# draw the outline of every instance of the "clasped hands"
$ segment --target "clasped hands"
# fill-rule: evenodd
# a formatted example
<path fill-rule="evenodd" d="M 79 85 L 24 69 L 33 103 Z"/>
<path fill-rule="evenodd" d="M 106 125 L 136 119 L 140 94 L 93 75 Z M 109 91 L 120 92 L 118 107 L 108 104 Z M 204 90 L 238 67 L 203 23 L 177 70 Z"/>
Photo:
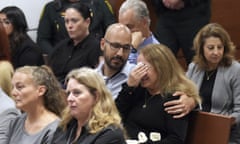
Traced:
<path fill-rule="evenodd" d="M 174 10 L 179 10 L 183 8 L 184 8 L 185 4 L 183 0 L 162 0 L 163 3 L 166 8 Z"/>

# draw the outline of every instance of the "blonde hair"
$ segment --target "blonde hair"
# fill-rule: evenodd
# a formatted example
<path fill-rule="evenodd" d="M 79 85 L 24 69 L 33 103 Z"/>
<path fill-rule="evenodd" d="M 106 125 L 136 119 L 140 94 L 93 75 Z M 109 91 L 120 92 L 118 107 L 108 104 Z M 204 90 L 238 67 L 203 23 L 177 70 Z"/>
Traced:
<path fill-rule="evenodd" d="M 122 128 L 121 123 L 121 118 L 117 109 L 114 101 L 110 92 L 106 86 L 104 81 L 102 77 L 94 70 L 89 68 L 84 67 L 82 68 L 73 70 L 67 75 L 66 80 L 66 84 L 70 78 L 72 78 L 76 80 L 81 84 L 87 87 L 90 93 L 95 97 L 98 92 L 99 96 L 96 103 L 93 108 L 89 121 L 87 123 L 87 127 L 89 128 L 89 132 L 91 133 L 95 133 L 110 125 L 113 125 L 117 127 Z M 71 115 L 70 112 L 69 108 L 66 108 L 64 112 L 62 122 L 60 125 L 65 131 L 67 127 L 67 125 L 70 121 L 74 119 Z"/>
<path fill-rule="evenodd" d="M 216 23 L 210 23 L 212 24 L 208 24 L 201 29 L 194 38 L 193 47 L 196 53 L 193 59 L 194 62 L 199 65 L 199 68 L 203 70 L 207 70 L 208 68 L 208 64 L 206 58 L 205 58 L 203 49 L 206 39 L 210 37 L 215 37 L 220 39 L 224 47 L 224 50 L 223 57 L 219 64 L 222 66 L 230 66 L 232 62 L 235 58 L 234 57 L 235 47 L 229 35 L 225 29 L 220 25 Z"/>
<path fill-rule="evenodd" d="M 189 96 L 194 98 L 196 102 L 200 103 L 200 97 L 196 86 L 191 80 L 186 77 L 184 72 L 182 68 L 178 62 L 175 57 L 169 49 L 169 48 L 161 44 L 150 44 L 140 50 L 140 54 L 142 54 L 147 61 L 152 65 L 158 76 L 158 84 L 157 84 L 162 93 L 173 93 L 176 91 L 181 91 L 185 93 Z"/>
<path fill-rule="evenodd" d="M 12 97 L 11 90 L 12 90 L 12 86 L 11 81 L 14 71 L 14 69 L 12 65 L 9 61 L 0 61 L 0 75 L 1 73 L 0 80 L 0 86 L 5 93 L 9 96 Z"/>
<path fill-rule="evenodd" d="M 66 103 L 64 99 L 65 97 L 65 93 L 57 79 L 54 75 L 51 69 L 47 66 L 43 65 L 44 66 L 24 66 L 17 69 L 16 68 L 16 72 L 24 73 L 25 74 L 30 75 L 33 81 L 36 85 L 44 85 L 46 88 L 47 89 L 45 93 L 44 92 L 43 100 L 45 108 L 54 113 L 60 117 L 61 117 L 62 111 L 64 110 Z"/>

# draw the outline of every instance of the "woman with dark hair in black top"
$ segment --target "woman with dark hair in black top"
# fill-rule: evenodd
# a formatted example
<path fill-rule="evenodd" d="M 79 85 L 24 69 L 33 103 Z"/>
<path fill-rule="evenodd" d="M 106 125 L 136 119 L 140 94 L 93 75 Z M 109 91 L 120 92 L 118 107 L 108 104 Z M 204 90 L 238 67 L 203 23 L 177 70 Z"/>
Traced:
<path fill-rule="evenodd" d="M 41 65 L 44 63 L 42 55 L 38 47 L 28 35 L 27 32 L 28 27 L 26 19 L 24 14 L 22 10 L 17 7 L 13 6 L 3 8 L 0 12 L 0 20 L 4 22 L 4 26 L 9 38 L 11 51 L 11 61 L 14 67 L 15 68 L 26 65 Z"/>
<path fill-rule="evenodd" d="M 102 38 L 104 36 L 106 28 L 111 24 L 116 22 L 114 15 L 110 12 L 111 7 L 109 8 L 110 5 L 105 3 L 108 1 L 102 0 L 55 0 L 46 4 L 43 10 L 39 23 L 37 38 L 37 42 L 42 49 L 44 54 L 50 55 L 54 50 L 54 47 L 62 40 L 69 37 L 64 23 L 65 11 L 68 6 L 73 3 L 83 3 L 87 5 L 91 8 L 91 14 L 93 18 L 89 27 L 89 30 L 91 34 L 98 39 Z"/>
<path fill-rule="evenodd" d="M 89 26 L 91 22 L 91 12 L 88 6 L 82 3 L 82 4 L 77 3 L 73 3 L 66 9 L 65 14 L 65 25 L 68 32 L 70 38 L 66 39 L 61 42 L 55 47 L 55 51 L 50 55 L 49 63 L 52 68 L 59 81 L 63 84 L 66 74 L 73 69 L 78 68 L 85 66 L 93 68 L 98 64 L 98 60 L 100 55 L 100 43 L 95 37 L 90 34 L 89 30 Z"/>

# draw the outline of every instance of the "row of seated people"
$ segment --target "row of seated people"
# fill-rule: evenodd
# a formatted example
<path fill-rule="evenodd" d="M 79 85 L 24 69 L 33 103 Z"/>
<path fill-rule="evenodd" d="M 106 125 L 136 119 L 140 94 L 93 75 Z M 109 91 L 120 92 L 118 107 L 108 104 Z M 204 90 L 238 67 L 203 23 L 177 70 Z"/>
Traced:
<path fill-rule="evenodd" d="M 67 31 L 72 31 L 74 38 L 78 37 L 77 38 L 78 43 L 84 39 L 88 34 L 86 33 L 90 31 L 94 38 L 96 38 L 95 43 L 99 42 L 98 40 L 103 37 L 106 27 L 110 24 L 116 22 L 114 17 L 103 0 L 93 2 L 89 1 L 83 2 L 86 6 L 82 7 L 82 4 L 79 12 L 74 14 L 80 14 L 81 21 L 77 20 L 74 29 L 74 33 L 72 27 L 70 30 L 65 27 L 65 9 L 72 3 L 77 5 L 78 0 L 55 0 L 50 2 L 44 7 L 42 16 L 39 23 L 38 34 L 38 44 L 31 40 L 27 33 L 28 28 L 26 18 L 22 10 L 15 6 L 8 6 L 4 8 L 0 11 L 0 20 L 6 30 L 9 39 L 11 52 L 11 61 L 14 67 L 15 68 L 26 65 L 40 65 L 44 64 L 44 60 L 42 55 L 51 54 L 56 44 L 67 38 L 72 37 Z M 100 48 L 96 44 L 92 44 L 97 47 L 95 49 Z M 78 31 L 82 29 L 84 30 L 82 32 L 78 32 Z M 72 26 L 72 21 L 70 23 Z"/>
<path fill-rule="evenodd" d="M 239 76 L 240 64 L 234 61 L 232 52 L 234 48 L 225 30 L 219 24 L 210 24 L 205 26 L 197 35 L 194 41 L 194 46 L 199 53 L 196 54 L 196 58 L 194 62 L 190 64 L 187 76 L 170 50 L 165 46 L 161 44 L 154 44 L 148 45 L 141 49 L 137 61 L 137 66 L 133 66 L 127 61 L 131 48 L 131 32 L 125 25 L 117 23 L 110 26 L 101 42 L 105 62 L 96 70 L 89 68 L 82 68 L 70 71 L 67 75 L 65 80 L 66 88 L 66 96 L 58 81 L 49 68 L 45 66 L 27 66 L 18 68 L 14 74 L 11 82 L 13 86 L 12 93 L 17 107 L 24 113 L 11 120 L 5 128 L 6 131 L 1 136 L 2 143 L 33 143 L 36 141 L 42 143 L 116 143 L 125 143 L 125 139 L 131 139 L 126 142 L 145 143 L 166 143 L 179 144 L 184 143 L 187 131 L 188 122 L 188 113 L 200 103 L 199 91 L 202 98 L 202 110 L 215 113 L 219 113 L 235 117 L 236 119 L 232 127 L 229 142 L 238 143 L 239 137 L 238 103 L 239 91 Z M 205 67 L 199 67 L 204 63 L 215 68 L 209 72 Z M 123 129 L 126 129 L 128 138 L 124 137 Z M 206 85 L 213 88 L 202 91 Z M 116 91 L 115 104 L 113 92 Z M 68 103 L 65 109 L 65 99 Z M 202 79 L 196 81 L 194 77 Z M 213 95 L 219 92 L 221 90 L 221 94 Z M 225 83 L 218 82 L 219 79 Z M 194 83 L 198 83 L 198 88 Z M 211 83 L 210 86 L 205 83 Z M 225 62 L 229 62 L 227 66 Z M 227 92 L 231 89 L 231 93 Z"/>
<path fill-rule="evenodd" d="M 192 109 L 193 109 L 198 101 L 194 92 L 188 91 L 180 87 L 178 90 L 178 86 L 171 85 L 169 89 L 167 85 L 165 92 L 164 82 L 157 85 L 158 81 L 164 81 L 165 76 L 168 80 L 172 80 L 163 74 L 162 69 L 166 69 L 168 66 L 176 64 L 170 60 L 167 61 L 174 64 L 162 63 L 164 64 L 155 64 L 156 59 L 162 61 L 166 60 L 169 56 L 163 57 L 166 55 L 160 56 L 159 52 L 170 53 L 163 50 L 155 51 L 159 45 L 151 46 L 147 50 L 150 54 L 150 50 L 154 50 L 153 53 L 158 54 L 156 58 L 155 55 L 150 55 L 153 60 L 146 58 L 149 56 L 144 54 L 144 50 L 138 51 L 144 56 L 139 55 L 138 65 L 135 70 L 132 65 L 127 62 L 128 56 L 130 54 L 132 45 L 132 32 L 127 37 L 127 34 L 121 35 L 120 30 L 114 30 L 114 28 L 109 27 L 109 34 L 107 31 L 105 37 L 101 40 L 101 44 L 100 46 L 103 51 L 104 61 L 99 66 L 98 71 L 104 76 L 106 84 L 112 93 L 116 91 L 114 95 L 118 107 L 124 122 L 126 121 L 126 127 L 128 129 L 132 129 L 132 125 L 127 125 L 127 123 L 131 123 L 132 120 L 130 114 L 135 113 L 130 111 L 133 109 L 130 107 L 121 110 L 122 106 L 127 103 L 124 101 L 129 99 L 121 98 L 121 91 L 118 99 L 117 96 L 122 87 L 118 87 L 126 82 L 128 83 L 123 86 L 123 93 L 135 95 L 135 87 L 140 83 L 143 88 L 141 91 L 147 91 L 139 97 L 139 101 L 130 100 L 140 104 L 144 110 L 151 101 L 156 98 L 151 96 L 160 95 L 165 95 L 168 91 L 171 95 L 175 90 L 180 91 L 173 95 L 181 95 L 179 100 L 170 101 L 170 103 L 165 103 L 165 106 L 172 105 L 177 105 L 174 107 L 165 108 L 169 113 L 174 115 L 174 118 L 178 118 L 184 116 Z M 202 70 L 204 72 L 197 78 L 202 78 L 199 80 L 193 80 L 199 83 L 200 95 L 205 95 L 203 98 L 203 104 L 205 111 L 209 111 L 219 113 L 231 115 L 238 118 L 237 113 L 238 112 L 229 114 L 229 109 L 225 108 L 229 105 L 234 105 L 233 112 L 238 109 L 237 105 L 238 89 L 238 82 L 234 83 L 232 82 L 236 79 L 237 80 L 239 68 L 238 63 L 236 65 L 232 57 L 232 53 L 234 49 L 227 33 L 219 26 L 215 24 L 210 24 L 208 27 L 199 32 L 200 34 L 196 36 L 196 46 L 194 43 L 194 48 L 196 49 L 196 57 L 193 64 L 190 65 L 188 73 L 198 74 L 196 73 Z M 223 104 L 223 108 L 218 108 L 219 102 L 218 100 L 217 103 L 211 101 L 213 100 L 207 96 L 212 94 L 211 98 L 215 97 L 212 93 L 217 93 L 213 90 L 218 70 L 220 74 L 220 66 L 224 67 L 231 67 L 224 73 L 230 73 L 234 80 L 225 81 L 228 84 L 219 87 L 226 87 L 227 91 L 220 92 L 228 94 L 228 86 L 233 87 L 233 100 L 226 100 L 230 103 Z M 131 138 L 135 139 L 137 134 L 140 131 L 134 131 L 128 130 Z M 191 65 L 195 64 L 198 65 L 197 72 L 191 72 Z M 233 129 L 233 142 L 236 138 L 234 132 L 237 132 L 237 123 Z M 66 17 L 66 23 L 71 23 L 74 19 Z M 77 5 L 76 6 L 68 9 L 71 16 L 72 9 L 76 9 Z M 181 135 L 178 139 L 169 139 L 175 141 L 181 139 L 185 136 Z M 181 73 L 175 65 L 174 67 L 176 72 Z M 123 67 L 125 68 L 125 64 L 132 67 L 126 66 L 127 68 L 122 73 Z M 149 136 L 151 132 L 142 132 L 146 135 Z M 156 87 L 162 90 L 157 90 L 155 95 L 154 92 Z M 159 133 L 165 135 L 164 132 L 160 132 L 155 135 L 159 136 Z M 220 35 L 211 34 L 217 31 Z M 89 25 L 87 19 L 84 24 Z M 207 31 L 208 35 L 204 35 L 204 31 Z M 181 81 L 185 86 L 189 85 L 186 83 Z M 62 83 L 65 79 L 65 75 L 61 81 Z M 173 70 L 166 71 L 170 74 Z M 157 98 L 163 103 L 162 99 L 158 97 Z M 149 75 L 156 77 L 152 79 Z M 72 43 L 79 42 L 73 40 Z M 84 17 L 82 12 L 80 16 Z M 128 77 L 130 82 L 126 81 Z M 129 113 L 126 118 L 126 112 Z M 172 75 L 177 76 L 174 72 Z M 164 60 L 160 60 L 161 56 Z M 225 76 L 221 79 L 225 80 Z M 190 90 L 194 91 L 194 87 Z M 230 96 L 225 98 L 227 99 L 231 97 Z M 236 123 L 239 121 L 236 118 Z M 188 74 L 190 78 L 193 77 Z M 216 109 L 220 111 L 215 112 Z M 149 119 L 145 122 L 148 123 Z M 200 59 L 204 57 L 204 60 Z M 157 69 L 161 69 L 158 72 Z M 191 98 L 195 96 L 195 99 Z M 72 106 L 74 110 L 75 106 Z M 171 117 L 168 117 L 171 121 Z M 161 128 L 161 125 L 157 126 Z M 81 127 L 78 132 L 81 131 Z M 203 76 L 206 77 L 204 80 Z M 112 83 L 116 82 L 115 85 Z M 212 29 L 216 27 L 217 29 Z M 206 87 L 211 89 L 206 89 Z M 50 117 L 54 119 L 55 117 Z M 208 84 L 208 86 L 204 86 Z M 227 110 L 227 112 L 223 111 Z M 66 15 L 67 17 L 67 10 Z"/>
<path fill-rule="evenodd" d="M 0 18 L 6 29 L 10 40 L 12 52 L 12 61 L 15 68 L 26 64 L 31 65 L 35 64 L 40 65 L 44 62 L 40 54 L 47 55 L 51 55 L 57 48 L 65 46 L 60 42 L 67 38 L 74 39 L 69 32 L 73 33 L 73 30 L 66 27 L 65 19 L 65 10 L 73 3 L 78 3 L 78 0 L 54 0 L 54 1 L 47 3 L 43 10 L 43 12 L 39 23 L 37 45 L 26 35 L 27 25 L 25 17 L 22 11 L 15 7 L 8 7 L 1 10 Z M 159 36 L 159 29 L 153 32 L 156 36 L 156 38 L 149 29 L 150 23 L 149 13 L 145 4 L 133 6 L 139 2 L 130 0 L 122 5 L 119 11 L 119 22 L 127 25 L 133 33 L 133 41 L 132 43 L 135 48 L 129 57 L 130 62 L 136 63 L 137 50 L 147 43 L 159 43 L 159 41 L 171 48 L 174 53 L 176 53 L 174 49 L 178 49 L 175 47 L 186 47 L 182 45 L 188 45 L 187 51 L 189 52 L 184 55 L 193 55 L 190 49 L 193 37 L 200 28 L 208 22 L 208 2 L 195 2 L 191 0 L 185 4 L 183 1 L 179 0 L 181 6 L 177 3 L 167 2 L 159 3 L 154 1 L 157 10 L 162 9 L 159 16 L 167 17 L 168 13 L 172 11 L 176 12 L 176 16 L 169 19 L 175 19 L 179 13 L 183 13 L 183 15 L 188 15 L 193 8 L 195 9 L 199 4 L 204 6 L 198 6 L 206 10 L 206 16 L 197 16 L 192 12 L 192 16 L 182 16 L 194 21 L 196 17 L 206 17 L 205 21 L 199 24 L 198 28 L 192 28 L 196 30 L 185 30 L 186 40 L 179 40 L 182 44 L 175 46 L 178 44 L 170 44 L 165 40 L 165 38 L 173 42 L 170 37 L 176 37 L 162 32 Z M 116 22 L 114 15 L 111 12 L 111 7 L 108 1 L 99 0 L 101 1 L 91 0 L 93 1 L 82 1 L 79 3 L 84 3 L 90 7 L 90 22 L 88 28 L 91 35 L 98 40 L 102 38 L 108 25 Z M 84 35 L 80 32 L 77 40 L 79 43 Z M 166 30 L 170 26 L 166 26 L 160 29 Z M 189 29 L 191 26 L 185 24 L 183 25 Z M 194 23 L 194 25 L 198 24 L 198 20 L 197 22 L 190 22 L 190 24 Z M 90 65 L 87 63 L 83 62 L 83 65 Z M 192 57 L 186 59 L 191 59 L 193 56 L 187 56 L 185 57 Z M 187 34 L 187 32 L 191 32 L 194 34 Z M 179 22 L 170 22 L 174 24 Z M 160 22 L 158 26 L 163 25 Z M 161 18 L 166 22 L 169 21 Z M 183 29 L 178 26 L 180 30 Z M 182 18 L 180 21 L 184 21 Z M 163 35 L 163 38 L 159 38 Z M 192 38 L 187 38 L 188 36 Z M 177 38 L 177 31 L 176 36 Z"/>

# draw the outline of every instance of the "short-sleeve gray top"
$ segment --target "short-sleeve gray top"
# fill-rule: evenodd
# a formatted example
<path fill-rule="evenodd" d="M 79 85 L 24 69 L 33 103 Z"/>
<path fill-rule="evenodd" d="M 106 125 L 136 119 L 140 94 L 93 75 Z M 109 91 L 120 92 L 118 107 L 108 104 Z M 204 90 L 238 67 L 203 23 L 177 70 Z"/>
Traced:
<path fill-rule="evenodd" d="M 24 125 L 26 118 L 27 114 L 23 114 L 12 121 L 11 121 L 9 129 L 9 132 L 7 133 L 8 141 L 6 144 L 50 144 L 54 133 L 58 125 L 60 120 L 58 119 L 49 124 L 43 129 L 39 132 L 35 134 L 28 134 L 25 130 Z"/>

